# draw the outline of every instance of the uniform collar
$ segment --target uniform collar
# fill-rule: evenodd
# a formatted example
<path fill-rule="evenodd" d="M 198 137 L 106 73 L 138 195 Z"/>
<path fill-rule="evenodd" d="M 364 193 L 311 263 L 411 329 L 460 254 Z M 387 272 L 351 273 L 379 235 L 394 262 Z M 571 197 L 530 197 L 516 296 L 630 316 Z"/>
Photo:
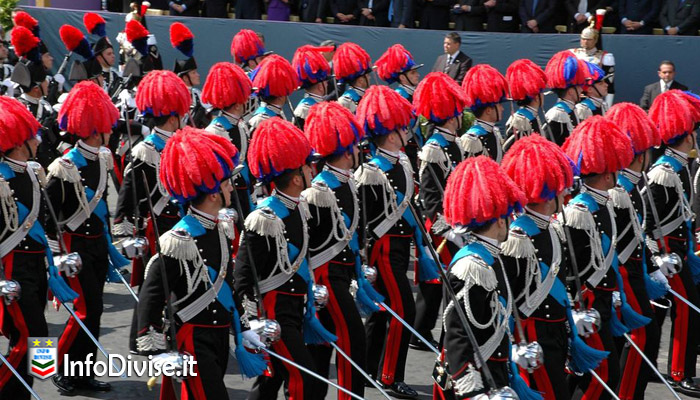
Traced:
<path fill-rule="evenodd" d="M 599 190 L 591 187 L 585 184 L 584 184 L 582 188 L 582 192 L 585 192 L 592 196 L 596 202 L 601 205 L 605 205 L 609 198 L 609 193 L 606 191 Z"/>
<path fill-rule="evenodd" d="M 529 105 L 525 105 L 527 106 L 523 107 L 530 111 L 533 115 L 537 116 L 538 112 L 538 109 Z"/>
<path fill-rule="evenodd" d="M 536 212 L 527 207 L 525 207 L 526 214 L 534 221 L 538 228 L 542 229 L 546 229 L 550 224 L 551 216 L 547 216 L 547 215 Z"/>
<path fill-rule="evenodd" d="M 221 110 L 221 115 L 225 117 L 228 121 L 234 125 L 234 126 L 237 125 L 241 118 L 240 116 L 237 116 L 228 112 Z"/>
<path fill-rule="evenodd" d="M 688 165 L 688 157 L 687 153 L 684 153 L 669 147 L 665 151 L 665 155 L 675 159 L 681 163 L 684 168 Z"/>
<path fill-rule="evenodd" d="M 324 165 L 324 170 L 328 171 L 334 175 L 341 183 L 347 183 L 352 175 L 352 173 L 348 170 L 341 169 L 333 166 L 329 164 Z"/>
<path fill-rule="evenodd" d="M 472 234 L 489 252 L 492 256 L 496 256 L 500 254 L 500 244 L 498 240 L 491 238 L 478 234 Z"/>
<path fill-rule="evenodd" d="M 18 172 L 20 173 L 25 172 L 27 165 L 27 163 L 22 161 L 15 160 L 11 158 L 7 157 L 4 157 L 4 160 L 10 167 L 14 172 Z"/>
<path fill-rule="evenodd" d="M 297 197 L 290 196 L 280 191 L 276 190 L 274 190 L 272 194 L 274 196 L 278 198 L 288 209 L 293 210 L 296 208 L 301 198 Z"/>
<path fill-rule="evenodd" d="M 476 119 L 476 123 L 480 125 L 482 127 L 487 131 L 489 132 L 493 132 L 495 125 L 494 123 L 490 123 L 482 120 L 480 119 Z"/>
<path fill-rule="evenodd" d="M 40 100 L 40 98 L 38 98 L 31 96 L 26 93 L 22 93 L 20 97 L 26 101 L 33 104 L 38 104 Z"/>
<path fill-rule="evenodd" d="M 261 106 L 269 109 L 275 113 L 275 114 L 280 115 L 282 114 L 282 107 L 268 103 L 264 102 L 261 102 Z"/>
<path fill-rule="evenodd" d="M 637 185 L 643 175 L 639 172 L 637 172 L 626 168 L 621 171 L 621 174 L 627 178 L 632 184 Z"/>
<path fill-rule="evenodd" d="M 403 88 L 408 94 L 412 96 L 413 95 L 416 88 L 415 86 L 400 84 L 399 87 Z"/>
<path fill-rule="evenodd" d="M 604 103 L 604 100 L 600 98 L 589 96 L 586 97 L 595 104 L 598 108 L 602 108 Z"/>
<path fill-rule="evenodd" d="M 317 102 L 321 102 L 324 101 L 324 97 L 316 94 L 314 93 L 306 92 L 304 97 L 308 97 L 313 99 L 317 101 Z"/>
<path fill-rule="evenodd" d="M 435 134 L 440 134 L 443 138 L 449 142 L 454 142 L 456 138 L 456 134 L 451 132 L 448 130 L 442 127 L 436 127 L 434 133 Z"/>
<path fill-rule="evenodd" d="M 210 230 L 214 229 L 218 221 L 218 218 L 208 213 L 206 213 L 194 207 L 190 207 L 189 214 L 196 218 L 202 225 L 205 229 Z"/>
<path fill-rule="evenodd" d="M 573 109 L 575 107 L 575 103 L 569 100 L 563 98 L 559 98 L 559 101 L 565 103 L 571 109 Z"/>
<path fill-rule="evenodd" d="M 97 158 L 100 150 L 99 147 L 95 147 L 88 145 L 81 139 L 77 141 L 76 147 L 81 154 L 88 160 L 95 161 Z"/>
<path fill-rule="evenodd" d="M 398 161 L 400 157 L 400 153 L 396 152 L 394 152 L 381 148 L 377 148 L 377 154 L 380 155 L 385 158 L 392 164 L 396 164 Z"/>
<path fill-rule="evenodd" d="M 366 89 L 364 89 L 354 86 L 351 85 L 350 88 L 357 92 L 357 94 L 361 97 L 363 97 L 365 93 Z"/>
<path fill-rule="evenodd" d="M 164 130 L 160 128 L 156 127 L 153 128 L 153 133 L 155 134 L 165 141 L 166 141 L 173 136 L 174 132 Z"/>

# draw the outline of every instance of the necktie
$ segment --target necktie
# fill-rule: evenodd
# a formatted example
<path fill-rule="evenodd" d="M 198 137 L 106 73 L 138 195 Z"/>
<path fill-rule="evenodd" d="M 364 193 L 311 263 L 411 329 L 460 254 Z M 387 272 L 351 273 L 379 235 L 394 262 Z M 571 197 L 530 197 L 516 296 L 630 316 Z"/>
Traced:
<path fill-rule="evenodd" d="M 446 74 L 448 70 L 451 63 L 452 56 L 451 55 L 447 55 L 446 60 L 446 62 L 443 73 L 444 71 Z"/>
<path fill-rule="evenodd" d="M 390 2 L 388 13 L 388 19 L 391 23 L 393 21 L 394 11 L 393 7 L 394 3 L 394 1 L 392 0 Z"/>
<path fill-rule="evenodd" d="M 532 12 L 532 16 L 534 17 L 536 12 L 536 8 L 538 4 L 538 0 L 533 0 Z"/>
<path fill-rule="evenodd" d="M 662 92 L 665 92 L 669 90 L 670 90 L 670 85 L 669 83 L 665 83 L 664 87 L 664 91 Z"/>

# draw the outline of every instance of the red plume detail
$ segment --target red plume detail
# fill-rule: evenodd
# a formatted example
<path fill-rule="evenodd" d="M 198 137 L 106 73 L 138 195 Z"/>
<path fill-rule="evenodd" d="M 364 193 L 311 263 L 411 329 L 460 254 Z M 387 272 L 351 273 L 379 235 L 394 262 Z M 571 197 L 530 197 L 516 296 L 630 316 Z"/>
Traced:
<path fill-rule="evenodd" d="M 184 24 L 179 22 L 174 22 L 170 27 L 170 39 L 172 46 L 176 48 L 181 45 L 183 41 L 188 40 L 193 40 L 194 36 L 190 29 Z"/>
<path fill-rule="evenodd" d="M 363 128 L 366 135 L 373 136 L 385 135 L 394 131 L 408 127 L 413 116 L 411 103 L 395 91 L 387 86 L 379 85 L 375 85 L 367 89 L 356 110 L 356 120 Z"/>
<path fill-rule="evenodd" d="M 655 125 L 648 116 L 645 111 L 635 104 L 623 102 L 613 105 L 606 114 L 606 118 L 614 123 L 626 134 L 630 136 L 635 154 L 640 154 L 651 148 L 661 144 L 661 138 Z"/>
<path fill-rule="evenodd" d="M 557 52 L 549 61 L 545 69 L 545 73 L 547 77 L 547 86 L 552 89 L 565 89 L 572 86 L 585 84 L 588 69 L 583 60 L 579 60 L 572 52 L 568 50 Z"/>
<path fill-rule="evenodd" d="M 278 117 L 273 117 L 262 122 L 256 129 L 247 154 L 247 161 L 252 174 L 258 179 L 268 182 L 275 177 L 280 175 L 286 171 L 300 168 L 305 164 L 312 151 L 310 144 L 301 131 L 292 124 Z"/>
<path fill-rule="evenodd" d="M 14 25 L 15 27 L 20 26 L 28 29 L 35 34 L 37 33 L 36 29 L 38 28 L 38 21 L 34 18 L 28 13 L 24 11 L 18 11 L 13 19 Z"/>
<path fill-rule="evenodd" d="M 682 91 L 676 90 L 669 90 L 657 96 L 654 101 L 649 111 L 649 116 L 656 126 L 663 142 L 667 144 L 673 143 L 675 139 L 682 135 L 692 132 L 694 125 L 693 117 L 694 113 L 693 107 Z"/>
<path fill-rule="evenodd" d="M 304 45 L 297 49 L 292 60 L 292 66 L 303 85 L 307 87 L 326 79 L 330 73 L 331 68 L 329 64 L 321 53 L 333 51 L 333 47 L 329 46 L 323 47 L 317 47 L 309 45 Z"/>
<path fill-rule="evenodd" d="M 634 155 L 631 139 L 613 122 L 601 116 L 594 116 L 587 119 L 578 125 L 562 147 L 568 156 L 576 163 L 580 165 L 580 171 L 582 175 L 612 173 L 627 167 L 633 161 Z"/>
<path fill-rule="evenodd" d="M 534 134 L 516 141 L 503 159 L 502 168 L 518 187 L 524 191 L 528 203 L 541 203 L 550 200 L 563 191 L 573 185 L 573 168 L 570 160 L 560 147 L 539 135 Z"/>
<path fill-rule="evenodd" d="M 34 116 L 29 111 L 24 104 L 14 98 L 5 96 L 0 96 L 0 152 L 6 152 L 22 144 L 29 139 L 35 137 L 41 126 Z"/>
<path fill-rule="evenodd" d="M 296 74 L 290 63 L 285 59 L 279 55 L 273 54 L 265 58 L 260 64 L 254 74 L 253 85 L 263 97 L 283 97 L 288 96 L 296 90 L 299 85 L 299 82 Z"/>
<path fill-rule="evenodd" d="M 137 40 L 146 38 L 150 33 L 139 21 L 133 19 L 126 23 L 125 32 L 128 42 L 133 42 Z"/>
<path fill-rule="evenodd" d="M 35 49 L 38 45 L 40 41 L 30 30 L 25 27 L 21 26 L 16 26 L 12 29 L 11 36 L 11 43 L 15 49 L 15 53 L 20 57 L 24 57 L 31 51 Z"/>
<path fill-rule="evenodd" d="M 697 124 L 700 120 L 700 96 L 691 92 L 686 92 L 682 92 L 683 96 L 689 103 L 691 107 L 692 111 L 692 118 L 693 122 Z"/>
<path fill-rule="evenodd" d="M 479 64 L 469 69 L 462 83 L 462 87 L 466 93 L 467 97 L 467 106 L 474 110 L 492 105 L 504 101 L 508 95 L 508 84 L 504 76 L 497 70 L 491 66 L 486 64 Z"/>
<path fill-rule="evenodd" d="M 334 72 L 340 82 L 351 81 L 362 75 L 371 72 L 371 59 L 368 53 L 357 44 L 351 42 L 347 42 L 339 45 L 333 57 Z"/>
<path fill-rule="evenodd" d="M 225 62 L 219 62 L 211 68 L 205 82 L 202 93 L 202 101 L 218 109 L 223 109 L 229 107 L 234 104 L 244 104 L 248 99 L 252 91 L 252 83 L 241 67 L 231 63 Z"/>
<path fill-rule="evenodd" d="M 486 156 L 479 156 L 470 158 L 460 163 L 448 178 L 445 190 L 443 205 L 445 220 L 452 226 L 476 227 L 499 218 L 505 218 L 515 209 L 520 209 L 526 200 L 524 193 L 518 187 L 499 166 L 496 162 Z"/>
<path fill-rule="evenodd" d="M 259 37 L 254 31 L 247 29 L 241 29 L 233 38 L 231 44 L 231 54 L 239 64 L 263 55 L 265 51 L 264 45 Z"/>
<path fill-rule="evenodd" d="M 314 105 L 310 108 L 305 124 L 304 134 L 309 141 L 312 148 L 323 157 L 347 151 L 352 144 L 357 143 L 362 139 L 363 135 L 361 126 L 357 123 L 353 114 L 348 110 L 336 102 L 322 102 Z"/>
<path fill-rule="evenodd" d="M 111 132 L 119 117 L 119 112 L 112 102 L 110 98 L 103 89 L 92 81 L 82 81 L 74 86 L 69 93 L 59 112 L 58 120 L 60 121 L 60 128 L 81 138 L 87 138 L 95 134 Z"/>
<path fill-rule="evenodd" d="M 390 84 L 397 81 L 399 74 L 404 72 L 415 65 L 411 53 L 400 44 L 395 44 L 387 49 L 387 50 L 375 63 L 377 74 L 379 78 Z"/>
<path fill-rule="evenodd" d="M 180 201 L 185 202 L 191 200 L 201 193 L 218 193 L 221 181 L 229 176 L 237 161 L 238 151 L 228 138 L 188 126 L 177 131 L 167 143 L 162 153 L 159 175 L 169 193 Z"/>
<path fill-rule="evenodd" d="M 89 12 L 84 14 L 83 19 L 84 24 L 87 30 L 91 34 L 97 34 L 101 36 L 105 36 L 101 33 L 104 33 L 104 26 L 107 24 L 103 17 L 96 13 Z M 101 28 L 102 32 L 99 32 Z"/>
<path fill-rule="evenodd" d="M 521 59 L 512 63 L 508 68 L 506 72 L 506 79 L 508 83 L 512 99 L 518 101 L 536 98 L 546 87 L 547 80 L 545 72 L 535 63 L 528 59 Z"/>
<path fill-rule="evenodd" d="M 467 105 L 467 96 L 460 86 L 451 78 L 447 75 L 441 72 L 433 72 L 426 75 L 424 79 L 419 83 L 415 91 L 413 99 L 413 105 L 417 114 L 437 123 L 441 123 L 451 118 L 461 114 L 464 109 Z"/>
<path fill-rule="evenodd" d="M 75 27 L 70 25 L 62 25 L 59 30 L 59 35 L 66 48 L 70 51 L 74 51 L 81 43 L 81 42 L 85 37 L 81 31 Z"/>
<path fill-rule="evenodd" d="M 138 86 L 135 100 L 137 107 L 142 113 L 156 116 L 175 115 L 182 116 L 186 115 L 189 110 L 191 103 L 191 98 L 190 93 L 183 81 L 175 75 L 172 71 L 166 70 L 156 70 L 148 73 L 141 81 Z"/>

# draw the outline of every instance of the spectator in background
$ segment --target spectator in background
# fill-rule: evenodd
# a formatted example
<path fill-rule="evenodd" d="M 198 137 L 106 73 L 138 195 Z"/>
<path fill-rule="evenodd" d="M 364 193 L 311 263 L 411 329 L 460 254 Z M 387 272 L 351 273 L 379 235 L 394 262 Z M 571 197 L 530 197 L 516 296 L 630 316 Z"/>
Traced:
<path fill-rule="evenodd" d="M 263 0 L 236 0 L 235 11 L 235 19 L 262 19 L 262 10 L 264 9 Z"/>
<path fill-rule="evenodd" d="M 455 32 L 451 32 L 446 35 L 444 39 L 443 46 L 444 54 L 438 57 L 432 69 L 433 72 L 443 72 L 455 80 L 460 86 L 467 72 L 472 65 L 472 59 L 460 50 L 461 42 L 461 38 L 459 34 Z"/>
<path fill-rule="evenodd" d="M 199 0 L 172 0 L 168 3 L 170 10 L 170 15 L 177 16 L 199 17 Z"/>
<path fill-rule="evenodd" d="M 422 12 L 420 20 L 420 29 L 447 30 L 449 27 L 451 9 L 456 1 L 454 0 L 417 0 L 422 7 Z"/>
<path fill-rule="evenodd" d="M 291 9 L 294 5 L 294 0 L 269 0 L 267 12 L 267 20 L 272 21 L 289 21 L 291 12 Z"/>
<path fill-rule="evenodd" d="M 517 32 L 519 25 L 518 20 L 519 0 L 489 0 L 484 3 L 487 11 L 487 31 L 494 32 Z"/>
<path fill-rule="evenodd" d="M 660 0 L 619 0 L 619 12 L 621 19 L 621 24 L 620 33 L 625 34 L 652 34 L 652 24 L 656 21 L 660 10 Z"/>
<path fill-rule="evenodd" d="M 205 0 L 203 4 L 203 16 L 211 18 L 228 18 L 228 8 L 229 0 Z"/>
<path fill-rule="evenodd" d="M 389 14 L 390 0 L 359 0 L 360 8 L 361 13 L 359 23 L 362 26 L 389 27 Z"/>
<path fill-rule="evenodd" d="M 663 5 L 659 17 L 659 21 L 661 26 L 668 35 L 696 35 L 700 19 L 700 0 L 666 0 Z"/>
<path fill-rule="evenodd" d="M 660 63 L 658 70 L 659 80 L 646 86 L 645 86 L 642 98 L 640 100 L 640 107 L 648 111 L 654 100 L 658 95 L 668 90 L 676 89 L 685 91 L 689 89 L 684 85 L 676 81 L 675 80 L 675 64 L 671 61 L 665 60 Z"/>
<path fill-rule="evenodd" d="M 485 6 L 486 0 L 460 0 L 459 3 L 453 6 L 452 13 L 455 14 L 455 29 L 459 31 L 483 31 L 483 25 L 486 21 L 486 8 Z M 495 3 L 496 0 L 487 0 L 491 3 Z"/>
<path fill-rule="evenodd" d="M 360 11 L 357 0 L 330 0 L 330 8 L 336 24 L 351 25 L 357 25 L 360 15 Z"/>
<path fill-rule="evenodd" d="M 556 4 L 555 0 L 521 0 L 519 10 L 521 22 L 521 31 L 524 33 L 550 33 L 554 32 L 554 21 L 553 19 L 557 4 Z"/>
<path fill-rule="evenodd" d="M 388 18 L 392 27 L 405 28 L 414 28 L 413 13 L 413 4 L 414 0 L 393 0 L 390 7 Z"/>
<path fill-rule="evenodd" d="M 301 3 L 299 7 L 299 12 L 302 22 L 311 22 L 322 23 L 327 15 L 327 0 L 301 0 Z"/>
<path fill-rule="evenodd" d="M 569 31 L 579 33 L 589 25 L 588 19 L 595 16 L 597 9 L 606 9 L 607 13 L 612 11 L 611 4 L 613 0 L 565 0 L 564 4 L 567 14 L 567 24 L 571 29 Z"/>

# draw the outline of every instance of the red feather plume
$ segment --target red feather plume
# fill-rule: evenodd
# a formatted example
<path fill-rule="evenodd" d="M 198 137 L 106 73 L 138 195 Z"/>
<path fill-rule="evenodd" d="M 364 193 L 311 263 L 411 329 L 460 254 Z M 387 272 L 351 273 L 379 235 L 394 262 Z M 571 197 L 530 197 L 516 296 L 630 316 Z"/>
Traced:
<path fill-rule="evenodd" d="M 109 97 L 103 89 L 92 81 L 82 81 L 74 86 L 69 93 L 59 112 L 58 120 L 60 121 L 60 128 L 81 138 L 87 138 L 94 134 L 105 133 L 110 133 L 119 118 L 119 112 Z"/>
<path fill-rule="evenodd" d="M 252 82 L 240 66 L 226 62 L 220 62 L 211 67 L 202 91 L 202 101 L 218 109 L 224 109 L 229 107 L 234 104 L 245 104 L 252 93 Z"/>
<path fill-rule="evenodd" d="M 0 96 L 0 152 L 4 153 L 22 144 L 36 135 L 41 128 L 40 124 L 24 104 L 14 98 L 6 96 Z"/>
<path fill-rule="evenodd" d="M 300 47 L 295 51 L 292 62 L 292 66 L 297 75 L 299 81 L 308 86 L 326 79 L 330 73 L 331 69 L 330 65 L 324 57 L 322 53 L 333 51 L 333 46 L 316 47 L 309 45 L 305 45 Z"/>
<path fill-rule="evenodd" d="M 247 160 L 251 173 L 257 178 L 266 182 L 288 170 L 300 168 L 305 164 L 312 151 L 311 146 L 301 130 L 289 122 L 277 117 L 273 117 L 262 122 L 256 129 L 247 154 Z"/>
<path fill-rule="evenodd" d="M 19 26 L 24 27 L 35 33 L 38 26 L 38 21 L 34 18 L 28 13 L 24 11 L 18 11 L 13 19 L 14 25 L 15 27 Z"/>
<path fill-rule="evenodd" d="M 137 40 L 146 38 L 150 33 L 139 21 L 133 19 L 126 23 L 125 32 L 128 42 L 133 42 Z"/>
<path fill-rule="evenodd" d="M 661 138 L 655 125 L 648 116 L 645 111 L 635 104 L 625 102 L 618 103 L 611 107 L 606 114 L 606 118 L 614 123 L 626 134 L 630 136 L 635 154 L 640 154 L 651 148 L 661 144 Z"/>
<path fill-rule="evenodd" d="M 81 43 L 81 42 L 85 37 L 83 33 L 77 28 L 73 26 L 69 25 L 62 25 L 59 30 L 59 35 L 61 39 L 68 51 L 74 51 Z"/>
<path fill-rule="evenodd" d="M 506 79 L 508 83 L 512 100 L 518 101 L 535 98 L 546 88 L 547 80 L 545 72 L 535 63 L 528 59 L 521 59 L 512 63 L 508 68 L 506 72 Z"/>
<path fill-rule="evenodd" d="M 508 84 L 504 76 L 498 70 L 487 64 L 479 64 L 469 69 L 462 83 L 462 87 L 466 93 L 467 97 L 467 106 L 473 109 L 481 108 L 495 104 L 505 100 L 508 95 Z"/>
<path fill-rule="evenodd" d="M 356 110 L 356 120 L 363 128 L 366 135 L 373 136 L 385 135 L 397 130 L 406 128 L 409 124 L 413 116 L 411 103 L 395 91 L 387 86 L 379 85 L 375 85 L 367 89 Z"/>
<path fill-rule="evenodd" d="M 467 105 L 467 98 L 466 94 L 454 80 L 444 73 L 440 72 L 431 72 L 419 83 L 414 93 L 413 100 L 413 105 L 417 114 L 437 123 L 441 123 L 451 118 L 461 114 L 464 109 Z"/>
<path fill-rule="evenodd" d="M 692 119 L 695 124 L 700 123 L 700 98 L 697 94 L 693 94 L 690 92 L 686 92 L 682 92 L 683 96 L 689 103 L 691 107 L 692 111 Z"/>
<path fill-rule="evenodd" d="M 547 77 L 547 87 L 554 89 L 565 89 L 571 86 L 586 84 L 586 78 L 588 69 L 583 60 L 579 60 L 570 50 L 565 50 L 557 53 L 549 60 L 544 71 Z"/>
<path fill-rule="evenodd" d="M 351 42 L 347 42 L 342 44 L 337 48 L 333 58 L 334 71 L 337 78 L 341 81 L 350 81 L 362 75 L 371 71 L 371 59 L 368 53 L 357 44 Z"/>
<path fill-rule="evenodd" d="M 12 29 L 11 36 L 11 43 L 13 46 L 16 54 L 20 57 L 25 57 L 30 52 L 35 49 L 38 45 L 40 41 L 30 30 L 25 27 L 21 26 L 17 26 Z"/>
<path fill-rule="evenodd" d="M 504 171 L 525 194 L 528 203 L 541 203 L 550 200 L 563 191 L 573 185 L 573 170 L 570 160 L 559 146 L 539 135 L 534 134 L 516 141 L 506 154 L 501 165 Z"/>
<path fill-rule="evenodd" d="M 612 173 L 627 167 L 632 162 L 634 155 L 631 139 L 613 122 L 601 116 L 593 116 L 580 123 L 574 130 L 562 147 L 568 156 L 579 166 L 581 175 Z"/>
<path fill-rule="evenodd" d="M 353 114 L 347 109 L 336 102 L 322 102 L 316 104 L 311 107 L 304 126 L 304 133 L 309 141 L 312 148 L 323 157 L 325 157 L 335 154 L 340 151 L 346 151 L 349 146 L 360 141 L 364 135 L 361 127 L 357 122 Z"/>
<path fill-rule="evenodd" d="M 262 55 L 265 51 L 262 41 L 254 31 L 247 29 L 241 29 L 233 38 L 231 44 L 231 54 L 239 64 Z"/>
<path fill-rule="evenodd" d="M 170 27 L 170 40 L 173 47 L 177 48 L 183 41 L 188 40 L 193 40 L 194 36 L 190 29 L 184 24 L 179 22 L 174 22 Z"/>
<path fill-rule="evenodd" d="M 162 153 L 159 175 L 169 193 L 180 201 L 186 202 L 194 198 L 201 193 L 217 193 L 220 184 L 234 168 L 238 155 L 238 150 L 227 138 L 192 127 L 187 126 L 177 131 L 167 143 Z"/>
<path fill-rule="evenodd" d="M 98 34 L 96 28 L 100 25 L 106 25 L 106 22 L 102 16 L 96 13 L 89 12 L 84 14 L 83 19 L 84 24 L 87 30 L 91 34 Z"/>
<path fill-rule="evenodd" d="M 412 54 L 400 44 L 395 44 L 387 49 L 383 55 L 375 62 L 376 71 L 379 78 L 389 83 L 393 83 L 397 79 L 396 76 L 404 71 L 409 64 L 414 66 Z"/>
<path fill-rule="evenodd" d="M 139 83 L 135 99 L 137 107 L 142 113 L 156 116 L 175 115 L 182 116 L 186 115 L 189 110 L 191 103 L 191 98 L 190 93 L 183 81 L 179 78 L 172 71 L 166 70 L 156 70 L 148 73 Z"/>
<path fill-rule="evenodd" d="M 663 142 L 668 144 L 681 135 L 691 133 L 694 127 L 693 116 L 693 108 L 681 90 L 669 90 L 657 96 L 654 101 L 649 111 L 649 116 L 656 126 Z"/>
<path fill-rule="evenodd" d="M 447 223 L 453 226 L 475 227 L 489 222 L 495 219 L 507 217 L 514 209 L 518 209 L 525 203 L 526 198 L 523 192 L 493 160 L 486 156 L 478 156 L 466 160 L 457 165 L 456 169 L 448 176 L 443 202 L 444 215 Z"/>
<path fill-rule="evenodd" d="M 260 64 L 254 73 L 253 86 L 258 89 L 258 93 L 265 97 L 271 96 L 276 97 L 283 97 L 288 96 L 298 88 L 299 84 L 298 78 L 294 70 L 289 62 L 279 55 L 274 54 L 266 57 Z"/>

